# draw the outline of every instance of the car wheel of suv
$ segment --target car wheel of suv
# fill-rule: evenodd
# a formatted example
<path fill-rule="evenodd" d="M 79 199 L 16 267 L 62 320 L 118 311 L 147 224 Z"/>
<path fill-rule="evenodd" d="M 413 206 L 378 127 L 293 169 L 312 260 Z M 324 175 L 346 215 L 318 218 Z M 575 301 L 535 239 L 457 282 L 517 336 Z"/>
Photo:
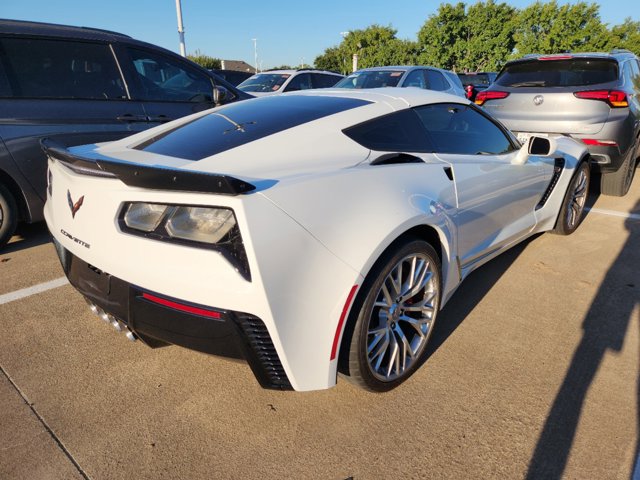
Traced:
<path fill-rule="evenodd" d="M 589 162 L 585 161 L 579 165 L 574 174 L 567 189 L 565 196 L 553 233 L 564 235 L 568 235 L 574 232 L 582 221 L 584 210 L 589 188 L 590 174 Z"/>
<path fill-rule="evenodd" d="M 15 230 L 17 223 L 17 206 L 15 200 L 10 192 L 4 185 L 0 184 L 0 249 L 9 241 Z"/>
<path fill-rule="evenodd" d="M 348 357 L 348 380 L 367 390 L 380 392 L 391 390 L 409 378 L 422 363 L 438 311 L 441 293 L 440 261 L 433 247 L 423 240 L 407 239 L 385 253 L 374 266 L 362 286 L 361 293 L 357 298 L 352 311 L 355 323 L 351 331 Z"/>
<path fill-rule="evenodd" d="M 601 193 L 613 196 L 624 196 L 628 192 L 634 176 L 636 160 L 632 156 L 628 156 L 625 161 L 616 172 L 602 174 L 601 179 Z"/>

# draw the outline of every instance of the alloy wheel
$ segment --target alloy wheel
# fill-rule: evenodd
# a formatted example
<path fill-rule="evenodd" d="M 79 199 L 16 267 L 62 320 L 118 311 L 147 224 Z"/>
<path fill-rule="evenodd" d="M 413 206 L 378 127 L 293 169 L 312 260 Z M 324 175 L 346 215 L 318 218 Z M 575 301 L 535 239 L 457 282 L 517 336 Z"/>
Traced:
<path fill-rule="evenodd" d="M 429 338 L 437 311 L 439 295 L 438 286 L 435 280 L 435 266 L 425 254 L 415 253 L 405 257 L 394 266 L 383 282 L 376 296 L 367 331 L 367 359 L 370 370 L 374 377 L 385 382 L 392 381 L 400 377 L 420 358 Z"/>
<path fill-rule="evenodd" d="M 581 169 L 576 177 L 573 190 L 571 194 L 571 199 L 569 208 L 567 210 L 567 226 L 572 229 L 580 221 L 586 200 L 588 185 L 588 178 L 584 169 Z"/>

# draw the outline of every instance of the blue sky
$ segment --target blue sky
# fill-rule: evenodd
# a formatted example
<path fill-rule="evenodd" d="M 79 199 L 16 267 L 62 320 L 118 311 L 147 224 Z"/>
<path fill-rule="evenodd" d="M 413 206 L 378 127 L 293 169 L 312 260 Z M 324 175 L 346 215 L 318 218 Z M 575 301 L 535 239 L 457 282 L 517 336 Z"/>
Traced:
<path fill-rule="evenodd" d="M 416 39 L 417 33 L 429 15 L 434 14 L 441 2 L 428 0 L 366 1 L 325 0 L 304 2 L 287 0 L 269 1 L 239 0 L 182 0 L 182 6 L 187 52 L 192 53 L 196 51 L 219 58 L 243 60 L 254 64 L 254 50 L 252 38 L 257 38 L 258 61 L 264 69 L 284 64 L 295 65 L 303 62 L 310 63 L 327 48 L 341 42 L 341 32 L 364 28 L 375 23 L 397 29 L 399 38 Z M 89 26 L 118 31 L 177 52 L 179 48 L 175 0 L 0 0 L 0 17 L 5 18 Z M 611 0 L 598 2 L 602 21 L 611 25 L 622 23 L 627 16 L 640 21 L 640 8 L 637 0 Z M 522 8 L 534 2 L 530 0 L 506 0 L 509 4 Z M 574 2 L 559 0 L 561 4 Z"/>

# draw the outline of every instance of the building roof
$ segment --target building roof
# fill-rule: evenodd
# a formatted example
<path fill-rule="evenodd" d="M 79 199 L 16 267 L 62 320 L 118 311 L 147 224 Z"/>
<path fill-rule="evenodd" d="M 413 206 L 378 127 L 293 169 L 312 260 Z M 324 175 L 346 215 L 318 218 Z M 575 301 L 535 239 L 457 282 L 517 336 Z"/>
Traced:
<path fill-rule="evenodd" d="M 255 72 L 255 67 L 241 60 L 222 60 L 222 69 L 229 70 L 241 71 L 246 72 Z"/>

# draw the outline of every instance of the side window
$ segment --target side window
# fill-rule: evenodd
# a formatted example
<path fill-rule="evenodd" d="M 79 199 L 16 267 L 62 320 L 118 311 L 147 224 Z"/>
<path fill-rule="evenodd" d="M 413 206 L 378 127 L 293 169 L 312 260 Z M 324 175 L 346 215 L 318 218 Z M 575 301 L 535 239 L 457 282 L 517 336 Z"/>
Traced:
<path fill-rule="evenodd" d="M 129 52 L 140 84 L 142 100 L 159 101 L 206 102 L 212 101 L 213 84 L 209 77 L 186 64 L 153 52 L 129 47 Z"/>
<path fill-rule="evenodd" d="M 638 60 L 632 59 L 625 65 L 625 72 L 629 71 L 629 78 L 630 82 L 631 82 L 629 86 L 638 92 L 640 92 L 640 64 Z"/>
<path fill-rule="evenodd" d="M 14 97 L 24 98 L 119 99 L 127 98 L 124 85 L 111 50 L 107 44 L 52 40 L 13 38 L 1 39 L 3 54 L 2 62 L 9 82 L 12 88 Z M 1 71 L 0 67 L 0 94 L 3 94 Z"/>
<path fill-rule="evenodd" d="M 432 152 L 434 149 L 423 126 L 413 110 L 407 109 L 380 117 L 349 128 L 342 131 L 350 138 L 365 147 L 374 150 L 396 152 Z"/>
<path fill-rule="evenodd" d="M 337 75 L 321 74 L 313 74 L 313 82 L 314 88 L 329 88 L 334 86 L 342 78 Z"/>
<path fill-rule="evenodd" d="M 419 107 L 414 110 L 428 132 L 433 143 L 435 152 L 451 154 L 476 155 L 489 154 L 494 155 L 506 153 L 515 149 L 510 140 L 499 127 L 472 107 L 459 104 L 438 104 Z"/>
<path fill-rule="evenodd" d="M 424 70 L 427 77 L 428 83 L 428 88 L 432 90 L 442 91 L 446 91 L 450 88 L 449 84 L 442 74 L 440 72 L 433 70 Z"/>
<path fill-rule="evenodd" d="M 424 71 L 422 70 L 413 70 L 406 77 L 402 86 L 405 87 L 416 87 L 424 89 L 428 87 L 425 82 Z"/>
<path fill-rule="evenodd" d="M 307 73 L 302 73 L 304 74 L 299 74 L 293 77 L 289 83 L 284 90 L 285 92 L 303 90 L 310 89 L 312 88 L 311 81 L 311 76 Z"/>
<path fill-rule="evenodd" d="M 0 97 L 12 97 L 12 90 L 10 86 L 8 78 L 6 74 L 6 68 L 4 64 L 6 61 L 6 56 L 2 50 L 2 46 L 0 43 Z"/>

